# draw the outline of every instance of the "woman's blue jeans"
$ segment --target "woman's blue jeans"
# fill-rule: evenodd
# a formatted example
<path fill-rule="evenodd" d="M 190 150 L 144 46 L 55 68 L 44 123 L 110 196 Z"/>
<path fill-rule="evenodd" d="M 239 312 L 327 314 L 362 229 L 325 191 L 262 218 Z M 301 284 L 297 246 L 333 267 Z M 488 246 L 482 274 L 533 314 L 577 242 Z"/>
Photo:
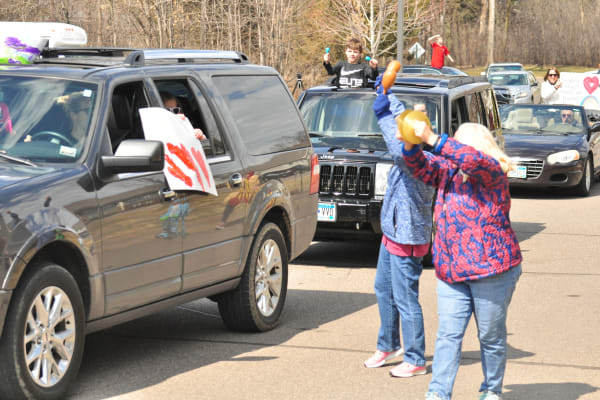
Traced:
<path fill-rule="evenodd" d="M 503 273 L 482 279 L 451 284 L 438 280 L 437 286 L 439 323 L 432 368 L 433 372 L 428 391 L 437 393 L 443 400 L 449 400 L 460 363 L 462 342 L 470 317 L 474 313 L 478 331 L 484 380 L 479 391 L 487 390 L 501 394 L 506 362 L 507 350 L 507 332 L 506 325 L 507 311 L 517 282 L 521 274 L 521 264 Z"/>
<path fill-rule="evenodd" d="M 424 327 L 422 310 L 418 300 L 419 292 L 419 278 L 423 270 L 421 257 L 403 257 L 390 254 L 382 243 L 379 253 L 375 281 L 375 292 L 377 299 L 381 322 L 377 343 L 377 350 L 388 352 L 395 351 L 401 347 L 399 332 L 399 319 L 402 324 L 402 336 L 404 343 L 404 361 L 419 366 L 425 365 L 425 350 Z"/>

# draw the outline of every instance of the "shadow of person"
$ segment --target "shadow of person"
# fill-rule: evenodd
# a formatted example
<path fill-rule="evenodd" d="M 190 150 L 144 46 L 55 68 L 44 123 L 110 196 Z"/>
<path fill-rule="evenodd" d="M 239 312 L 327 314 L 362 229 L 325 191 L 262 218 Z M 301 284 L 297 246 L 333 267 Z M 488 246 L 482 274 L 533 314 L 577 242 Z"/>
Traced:
<path fill-rule="evenodd" d="M 520 384 L 508 385 L 504 387 L 505 391 L 502 397 L 507 400 L 527 399 L 528 400 L 576 400 L 585 394 L 597 392 L 600 389 L 589 384 L 573 382 L 567 382 L 563 383 L 547 383 L 525 384 Z"/>
<path fill-rule="evenodd" d="M 513 221 L 511 225 L 517 236 L 520 243 L 530 238 L 543 231 L 546 227 L 546 223 L 526 222 L 517 222 Z"/>

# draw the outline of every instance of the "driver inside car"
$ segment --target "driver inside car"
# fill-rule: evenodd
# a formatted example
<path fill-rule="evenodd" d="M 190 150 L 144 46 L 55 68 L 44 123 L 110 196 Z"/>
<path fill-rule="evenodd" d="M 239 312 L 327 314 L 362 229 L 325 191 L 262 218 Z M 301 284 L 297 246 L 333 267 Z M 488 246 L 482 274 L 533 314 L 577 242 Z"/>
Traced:
<path fill-rule="evenodd" d="M 61 106 L 67 119 L 68 119 L 66 126 L 70 126 L 70 129 L 66 132 L 45 131 L 32 136 L 27 134 L 23 142 L 30 142 L 35 139 L 35 136 L 45 136 L 49 142 L 64 146 L 75 148 L 78 150 L 82 148 L 86 138 L 91 106 L 91 96 L 86 90 L 59 96 L 55 98 L 54 103 Z"/>

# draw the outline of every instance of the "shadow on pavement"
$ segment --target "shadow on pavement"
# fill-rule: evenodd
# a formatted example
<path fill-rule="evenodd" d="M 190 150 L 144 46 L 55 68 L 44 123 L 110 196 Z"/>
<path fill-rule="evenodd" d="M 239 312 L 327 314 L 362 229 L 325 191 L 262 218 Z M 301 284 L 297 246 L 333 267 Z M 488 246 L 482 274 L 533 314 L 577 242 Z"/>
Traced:
<path fill-rule="evenodd" d="M 87 336 L 83 360 L 79 375 L 71 387 L 68 398 L 72 400 L 97 400 L 125 394 L 155 385 L 176 376 L 210 364 L 224 361 L 237 362 L 270 361 L 273 357 L 260 357 L 245 354 L 262 348 L 281 345 L 303 331 L 317 329 L 323 325 L 373 305 L 377 302 L 373 294 L 301 290 L 289 290 L 280 326 L 271 331 L 262 333 L 239 333 L 228 330 L 223 324 L 218 312 L 217 304 L 207 299 L 199 300 Z M 202 386 L 199 382 L 199 398 L 202 398 Z"/>
<path fill-rule="evenodd" d="M 480 351 L 469 351 L 461 353 L 461 365 L 469 365 L 481 363 L 481 356 Z M 534 353 L 518 349 L 508 344 L 508 354 L 507 359 L 512 360 L 524 358 L 533 356 L 536 354 Z"/>
<path fill-rule="evenodd" d="M 513 221 L 511 223 L 512 227 L 516 234 L 519 242 L 522 242 L 532 237 L 546 229 L 546 223 L 521 222 L 517 222 Z"/>
<path fill-rule="evenodd" d="M 313 242 L 308 249 L 290 264 L 314 265 L 330 267 L 357 268 L 371 267 L 375 268 L 377 263 L 380 241 L 368 241 L 351 240 L 347 241 L 333 241 Z"/>
<path fill-rule="evenodd" d="M 533 400 L 576 400 L 585 394 L 596 392 L 600 389 L 585 383 L 566 382 L 568 383 L 550 383 L 522 384 L 508 385 L 504 387 L 505 391 L 503 398 L 507 400 L 518 400 L 522 399 Z"/>

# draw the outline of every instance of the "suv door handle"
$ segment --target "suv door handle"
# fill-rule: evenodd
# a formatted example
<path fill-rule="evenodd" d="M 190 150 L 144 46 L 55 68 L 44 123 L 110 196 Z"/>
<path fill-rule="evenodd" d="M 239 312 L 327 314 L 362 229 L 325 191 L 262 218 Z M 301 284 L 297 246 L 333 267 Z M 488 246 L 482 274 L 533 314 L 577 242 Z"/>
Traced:
<path fill-rule="evenodd" d="M 240 186 L 242 184 L 243 180 L 243 179 L 242 175 L 238 173 L 233 173 L 235 174 L 232 174 L 229 180 L 231 186 L 236 187 Z"/>
<path fill-rule="evenodd" d="M 174 200 L 177 196 L 176 192 L 171 190 L 168 188 L 162 188 L 159 192 L 159 194 L 163 200 L 168 201 Z"/>

